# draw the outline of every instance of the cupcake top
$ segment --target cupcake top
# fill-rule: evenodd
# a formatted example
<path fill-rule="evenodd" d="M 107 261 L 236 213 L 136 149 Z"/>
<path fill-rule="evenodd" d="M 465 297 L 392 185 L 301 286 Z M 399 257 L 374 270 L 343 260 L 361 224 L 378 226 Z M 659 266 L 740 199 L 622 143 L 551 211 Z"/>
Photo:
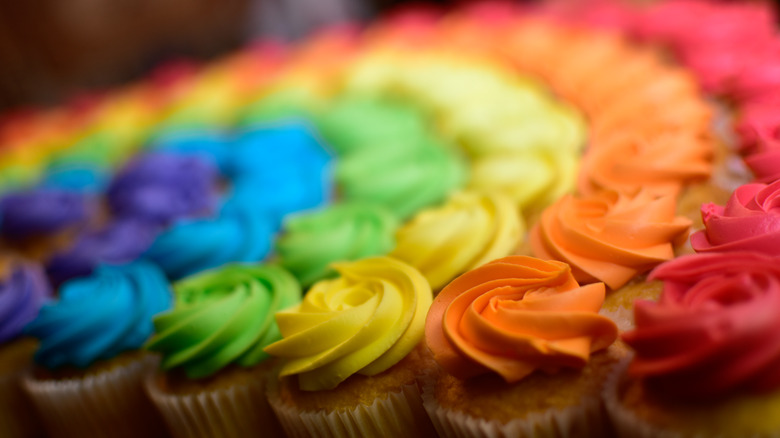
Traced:
<path fill-rule="evenodd" d="M 85 194 L 72 191 L 42 188 L 6 194 L 0 201 L 0 215 L 2 219 L 0 230 L 4 236 L 13 239 L 23 239 L 35 235 L 55 233 L 62 230 L 66 227 L 85 222 L 90 215 L 90 204 L 89 199 Z"/>
<path fill-rule="evenodd" d="M 0 283 L 0 344 L 10 341 L 21 335 L 24 327 L 37 316 L 40 308 L 51 296 L 52 292 L 44 273 L 41 267 L 31 262 L 16 262 L 10 261 L 8 269 L 9 271 Z"/>
<path fill-rule="evenodd" d="M 413 267 L 390 257 L 374 257 L 353 262 L 337 263 L 332 266 L 341 275 L 334 279 L 320 281 L 311 288 L 300 304 L 288 310 L 277 313 L 276 317 L 283 339 L 267 347 L 265 352 L 285 359 L 280 376 L 298 375 L 300 389 L 308 391 L 331 389 L 353 374 L 375 375 L 391 367 L 408 354 L 422 340 L 425 315 L 431 303 L 431 290 L 425 278 Z"/>
<path fill-rule="evenodd" d="M 92 276 L 75 279 L 65 283 L 59 290 L 59 299 L 43 306 L 38 315 L 25 329 L 26 333 L 40 339 L 40 347 L 35 354 L 35 361 L 46 368 L 55 369 L 67 365 L 85 369 L 97 360 L 112 358 L 125 351 L 140 348 L 152 333 L 152 316 L 169 308 L 171 304 L 171 294 L 165 275 L 153 264 L 143 260 L 120 266 L 103 265 L 96 269 Z"/>
<path fill-rule="evenodd" d="M 322 210 L 295 216 L 286 220 L 283 233 L 276 243 L 280 264 L 291 271 L 306 287 L 334 272 L 328 267 L 332 262 L 356 260 L 367 257 L 387 254 L 395 245 L 395 232 L 398 226 L 398 220 L 389 211 L 380 206 L 364 203 L 355 202 L 330 205 Z"/>
<path fill-rule="evenodd" d="M 779 323 L 777 316 L 780 305 L 780 269 L 775 258 L 758 253 L 732 252 L 683 256 L 656 268 L 649 277 L 664 281 L 664 289 L 658 302 L 640 301 L 635 302 L 636 329 L 623 335 L 623 340 L 637 352 L 628 373 L 647 380 L 651 388 L 674 397 L 703 400 L 742 392 L 763 393 L 779 389 L 780 385 L 776 370 L 780 354 L 780 345 L 775 341 Z"/>
<path fill-rule="evenodd" d="M 426 340 L 436 360 L 447 372 L 463 379 L 490 372 L 498 373 L 508 382 L 515 382 L 537 370 L 553 370 L 563 367 L 584 367 L 591 353 L 607 348 L 617 337 L 617 327 L 612 321 L 598 313 L 605 296 L 604 284 L 600 282 L 580 287 L 567 264 L 556 261 L 546 261 L 524 256 L 510 256 L 490 262 L 460 276 L 446 286 L 434 300 L 426 320 Z"/>
<path fill-rule="evenodd" d="M 263 348 L 282 337 L 273 318 L 274 313 L 294 305 L 301 300 L 301 287 L 292 275 L 280 267 L 272 265 L 257 265 L 231 264 L 186 278 L 174 285 L 175 295 L 175 308 L 154 318 L 155 335 L 146 345 L 147 349 L 161 353 L 163 357 L 161 365 L 163 369 L 182 368 L 189 378 L 202 378 L 213 374 L 231 363 L 246 367 L 256 364 L 268 357 Z"/>
<path fill-rule="evenodd" d="M 703 204 L 701 210 L 705 229 L 698 231 L 691 236 L 691 246 L 698 252 L 724 252 L 747 251 L 758 252 L 773 256 L 780 255 L 780 180 L 770 184 L 753 183 L 740 186 L 733 192 L 725 206 L 720 206 L 713 203 Z"/>
<path fill-rule="evenodd" d="M 524 229 L 523 220 L 511 199 L 500 194 L 484 194 L 472 191 L 454 193 L 444 205 L 422 211 L 400 229 L 397 234 L 398 243 L 391 255 L 417 268 L 429 281 L 434 291 L 439 289 L 456 276 L 496 258 L 506 256 L 516 249 L 521 242 Z"/>

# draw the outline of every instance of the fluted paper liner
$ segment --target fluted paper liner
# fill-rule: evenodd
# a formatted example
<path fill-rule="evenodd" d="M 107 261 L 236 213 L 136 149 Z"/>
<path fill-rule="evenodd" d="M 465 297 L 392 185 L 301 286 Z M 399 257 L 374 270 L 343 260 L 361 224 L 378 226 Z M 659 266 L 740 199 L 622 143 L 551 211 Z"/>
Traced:
<path fill-rule="evenodd" d="M 195 394 L 176 394 L 166 393 L 161 389 L 156 375 L 150 375 L 145 382 L 147 392 L 162 415 L 172 435 L 178 438 L 196 438 L 219 437 L 223 438 L 257 436 L 266 436 L 273 437 L 281 435 L 281 429 L 266 400 L 264 380 L 259 379 L 240 385 L 235 385 Z"/>
<path fill-rule="evenodd" d="M 31 369 L 25 372 L 22 379 L 22 385 L 37 408 L 49 436 L 57 438 L 111 437 L 116 438 L 154 437 L 167 435 L 161 420 L 143 390 L 143 380 L 156 366 L 159 360 L 154 356 L 148 355 L 124 365 L 81 378 L 55 379 L 37 379 Z"/>
<path fill-rule="evenodd" d="M 443 407 L 436 400 L 434 394 L 435 381 L 431 380 L 424 385 L 422 396 L 423 404 L 436 430 L 440 437 L 503 438 L 518 438 L 531 437 L 535 438 L 572 437 L 599 437 L 608 435 L 609 431 L 599 398 L 584 398 L 579 405 L 558 409 L 550 409 L 542 413 L 529 413 L 520 418 L 504 423 L 498 421 L 473 417 L 464 413 Z"/>
<path fill-rule="evenodd" d="M 23 371 L 19 371 L 0 376 L 0 429 L 1 435 L 5 438 L 10 438 L 38 436 L 42 433 L 40 426 L 36 419 L 34 408 L 21 387 L 21 382 Z"/>
<path fill-rule="evenodd" d="M 388 393 L 385 398 L 376 398 L 371 405 L 359 405 L 352 409 L 328 411 L 305 411 L 283 402 L 279 394 L 279 381 L 269 382 L 268 398 L 272 408 L 289 438 L 315 437 L 320 438 L 351 438 L 384 436 L 393 437 L 417 437 L 436 436 L 423 407 L 419 389 L 416 383 L 404 385 L 396 392 Z"/>

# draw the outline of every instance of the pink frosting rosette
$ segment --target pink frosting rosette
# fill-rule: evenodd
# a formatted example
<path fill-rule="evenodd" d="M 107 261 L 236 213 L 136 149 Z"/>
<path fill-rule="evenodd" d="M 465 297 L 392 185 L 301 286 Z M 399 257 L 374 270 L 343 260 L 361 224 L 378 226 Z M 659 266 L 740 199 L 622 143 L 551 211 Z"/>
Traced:
<path fill-rule="evenodd" d="M 725 206 L 709 203 L 702 205 L 702 218 L 706 228 L 691 235 L 691 245 L 696 252 L 723 252 L 746 251 L 757 252 L 776 256 L 780 255 L 780 180 L 770 184 L 753 183 L 741 186 L 735 190 Z"/>
<path fill-rule="evenodd" d="M 776 336 L 780 328 L 780 265 L 775 258 L 756 253 L 738 252 L 688 255 L 663 264 L 650 273 L 650 280 L 664 280 L 664 290 L 658 302 L 638 301 L 635 305 L 636 329 L 623 335 L 623 340 L 637 352 L 628 370 L 630 376 L 645 379 L 649 387 L 680 397 L 699 399 L 741 392 L 764 392 L 778 388 L 780 384 L 780 337 Z"/>

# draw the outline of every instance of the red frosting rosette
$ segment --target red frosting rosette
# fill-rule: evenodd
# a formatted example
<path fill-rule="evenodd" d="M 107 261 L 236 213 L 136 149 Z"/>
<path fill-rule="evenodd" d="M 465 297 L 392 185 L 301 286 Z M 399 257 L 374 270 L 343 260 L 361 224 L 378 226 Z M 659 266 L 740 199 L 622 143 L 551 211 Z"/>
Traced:
<path fill-rule="evenodd" d="M 611 320 L 598 314 L 605 295 L 605 286 L 601 283 L 580 286 L 574 278 L 568 265 L 557 261 L 546 261 L 524 256 L 510 256 L 493 261 L 462 275 L 445 287 L 435 299 L 426 319 L 426 340 L 437 362 L 449 373 L 459 378 L 466 378 L 493 371 L 509 382 L 517 381 L 538 369 L 550 371 L 563 367 L 583 367 L 592 352 L 607 348 L 617 338 L 617 328 Z"/>
<path fill-rule="evenodd" d="M 658 302 L 638 301 L 635 305 L 636 330 L 623 334 L 623 340 L 637 352 L 628 372 L 632 376 L 646 379 L 649 387 L 681 397 L 701 398 L 745 391 L 763 392 L 780 387 L 780 317 L 780 265 L 776 259 L 757 253 L 739 252 L 689 255 L 681 257 L 660 266 L 651 273 L 650 279 L 664 280 L 664 290 Z"/>
<path fill-rule="evenodd" d="M 780 180 L 768 185 L 756 183 L 743 185 L 736 189 L 724 207 L 711 203 L 702 205 L 702 213 L 705 229 L 691 235 L 691 245 L 696 252 L 717 252 L 750 251 L 780 256 Z"/>

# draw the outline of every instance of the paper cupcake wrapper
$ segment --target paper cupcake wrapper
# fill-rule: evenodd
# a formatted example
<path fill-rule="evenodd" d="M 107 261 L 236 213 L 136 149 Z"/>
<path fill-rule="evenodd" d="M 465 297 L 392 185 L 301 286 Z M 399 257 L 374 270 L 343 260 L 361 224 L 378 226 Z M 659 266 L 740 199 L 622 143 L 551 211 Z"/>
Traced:
<path fill-rule="evenodd" d="M 487 438 L 514 438 L 593 437 L 609 436 L 609 428 L 599 398 L 584 398 L 579 405 L 560 409 L 551 409 L 543 413 L 532 413 L 505 423 L 494 420 L 473 417 L 464 413 L 443 407 L 435 400 L 434 387 L 435 382 L 431 380 L 424 385 L 422 396 L 424 406 L 436 430 L 440 437 Z"/>
<path fill-rule="evenodd" d="M 36 407 L 50 437 L 140 437 L 168 436 L 161 420 L 143 391 L 143 381 L 157 365 L 158 359 L 152 355 L 140 359 L 104 372 L 79 379 L 47 379 L 43 380 L 35 378 L 31 370 L 27 370 L 22 377 L 22 385 Z"/>
<path fill-rule="evenodd" d="M 36 417 L 33 406 L 21 386 L 21 382 L 23 371 L 18 371 L 13 373 L 0 376 L 0 431 L 2 436 L 6 438 L 16 438 L 38 436 L 42 434 L 42 431 Z"/>
<path fill-rule="evenodd" d="M 264 381 L 259 379 L 248 384 L 207 391 L 196 394 L 170 394 L 162 390 L 156 375 L 151 375 L 146 379 L 145 386 L 148 394 L 162 415 L 172 435 L 178 438 L 236 437 L 257 436 L 281 436 L 281 429 L 266 400 Z"/>
<path fill-rule="evenodd" d="M 436 436 L 423 407 L 419 389 L 416 384 L 403 385 L 397 392 L 387 394 L 386 398 L 378 398 L 370 405 L 361 405 L 349 410 L 324 411 L 304 411 L 281 400 L 279 393 L 279 382 L 275 381 L 269 384 L 268 398 L 272 408 L 289 438 L 315 437 L 320 438 L 350 438 L 383 436 L 402 437 L 415 437 Z"/>

